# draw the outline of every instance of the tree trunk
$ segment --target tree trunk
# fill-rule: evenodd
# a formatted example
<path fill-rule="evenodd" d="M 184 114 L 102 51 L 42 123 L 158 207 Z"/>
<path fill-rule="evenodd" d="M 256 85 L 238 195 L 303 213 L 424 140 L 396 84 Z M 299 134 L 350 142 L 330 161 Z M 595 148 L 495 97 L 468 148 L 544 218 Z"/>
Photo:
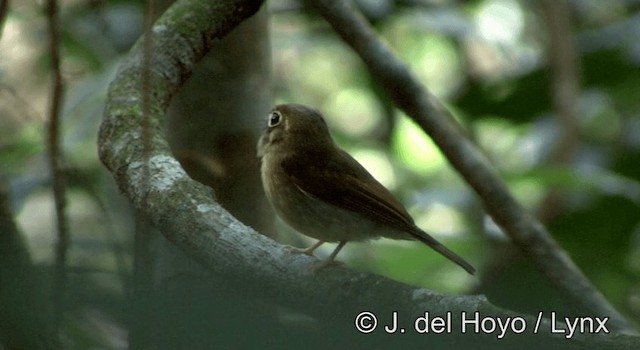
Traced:
<path fill-rule="evenodd" d="M 167 136 L 174 155 L 192 178 L 213 188 L 212 195 L 233 215 L 244 223 L 262 232 L 272 232 L 272 215 L 265 200 L 259 177 L 259 165 L 255 150 L 260 125 L 271 106 L 270 71 L 271 65 L 266 8 L 236 28 L 231 34 L 215 44 L 194 70 L 191 77 L 173 99 L 168 115 Z M 272 328 L 264 325 L 272 325 L 277 328 L 277 309 L 240 295 L 166 240 L 160 237 L 155 291 L 160 321 L 154 328 L 158 330 L 157 340 L 159 348 L 174 349 L 178 348 L 209 349 L 212 343 L 224 348 L 240 346 L 253 347 L 265 341 Z M 243 337 L 238 337 L 236 331 L 243 329 Z"/>

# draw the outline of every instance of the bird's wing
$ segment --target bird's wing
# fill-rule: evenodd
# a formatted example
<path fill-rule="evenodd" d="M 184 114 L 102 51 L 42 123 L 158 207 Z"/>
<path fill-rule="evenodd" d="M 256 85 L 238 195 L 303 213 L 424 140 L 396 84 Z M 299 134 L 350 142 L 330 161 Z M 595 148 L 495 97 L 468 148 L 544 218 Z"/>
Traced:
<path fill-rule="evenodd" d="M 417 227 L 401 203 L 397 201 L 389 191 L 369 174 L 359 163 L 344 151 L 339 150 L 336 156 L 328 157 L 325 153 L 317 152 L 306 152 L 304 159 L 292 157 L 286 158 L 281 163 L 283 171 L 300 190 L 307 195 L 340 208 L 356 212 L 374 222 L 380 223 L 404 232 L 429 246 L 473 275 L 475 270 L 470 264 L 422 230 Z"/>
<path fill-rule="evenodd" d="M 411 231 L 415 226 L 412 219 L 403 206 L 390 192 L 371 175 L 354 159 L 344 151 L 338 150 L 339 152 L 330 157 L 324 153 L 316 152 L 306 153 L 304 160 L 294 157 L 285 158 L 281 164 L 283 171 L 296 186 L 308 195 L 340 208 L 358 213 L 373 221 L 390 226 L 403 231 Z"/>

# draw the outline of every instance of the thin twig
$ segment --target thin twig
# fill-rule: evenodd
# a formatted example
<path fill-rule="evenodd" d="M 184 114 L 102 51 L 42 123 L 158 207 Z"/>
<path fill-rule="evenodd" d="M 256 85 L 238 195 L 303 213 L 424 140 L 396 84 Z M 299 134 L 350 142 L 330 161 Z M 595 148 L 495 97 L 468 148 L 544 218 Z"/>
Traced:
<path fill-rule="evenodd" d="M 316 9 L 342 38 L 347 43 L 352 47 L 365 63 L 372 74 L 385 89 L 391 99 L 427 132 L 451 163 L 479 195 L 490 215 L 522 250 L 557 287 L 568 295 L 576 302 L 598 317 L 610 317 L 609 323 L 612 330 L 636 333 L 634 329 L 622 315 L 617 312 L 576 266 L 567 254 L 549 234 L 544 226 L 527 212 L 514 198 L 489 162 L 476 147 L 463 133 L 461 128 L 440 102 L 413 75 L 408 69 L 380 39 L 360 12 L 356 10 L 350 1 L 318 0 L 305 2 L 311 7 Z"/>
<path fill-rule="evenodd" d="M 55 266 L 53 283 L 54 321 L 54 328 L 58 334 L 63 326 L 63 319 L 66 289 L 66 257 L 69 241 L 68 223 L 65 211 L 66 205 L 66 178 L 63 168 L 63 154 L 60 135 L 61 123 L 60 119 L 64 88 L 60 65 L 60 37 L 58 13 L 58 5 L 56 0 L 48 0 L 46 6 L 46 14 L 48 22 L 48 29 L 50 37 L 49 48 L 52 75 L 50 112 L 48 128 L 48 145 L 49 159 L 55 206 L 57 225 L 57 239 L 55 251 Z"/>

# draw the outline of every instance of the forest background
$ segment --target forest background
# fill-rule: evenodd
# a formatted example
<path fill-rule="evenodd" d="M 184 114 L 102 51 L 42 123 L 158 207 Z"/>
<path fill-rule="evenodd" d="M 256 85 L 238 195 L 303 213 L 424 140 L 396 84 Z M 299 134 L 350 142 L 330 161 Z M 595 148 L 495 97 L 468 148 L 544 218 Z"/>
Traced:
<path fill-rule="evenodd" d="M 415 79 L 430 92 L 487 160 L 523 208 L 547 228 L 561 261 L 563 249 L 606 303 L 592 310 L 565 286 L 573 283 L 552 258 L 547 266 L 493 219 L 492 202 L 466 176 L 427 129 L 388 89 L 403 91 L 405 84 L 391 88 L 341 31 L 355 22 L 342 25 L 322 8 L 327 2 L 268 1 L 256 15 L 220 21 L 230 28 L 208 30 L 193 47 L 193 57 L 164 61 L 162 44 L 168 31 L 174 41 L 190 41 L 191 29 L 173 32 L 172 23 L 202 23 L 196 17 L 210 12 L 165 12 L 171 1 L 2 1 L 0 50 L 0 312 L 0 349 L 71 348 L 210 348 L 212 343 L 223 347 L 252 348 L 274 337 L 286 348 L 308 342 L 321 347 L 339 341 L 361 341 L 353 326 L 354 313 L 329 317 L 321 311 L 323 300 L 316 297 L 303 306 L 305 288 L 345 286 L 349 278 L 362 278 L 362 289 L 375 295 L 377 283 L 383 283 L 379 295 L 422 288 L 446 295 L 484 295 L 492 305 L 526 315 L 598 316 L 607 306 L 620 311 L 610 330 L 633 333 L 640 318 L 640 208 L 640 16 L 640 0 L 527 1 L 523 0 L 427 1 L 356 1 L 355 13 L 360 13 Z M 256 268 L 273 260 L 253 254 L 262 240 L 230 240 L 230 255 L 218 254 L 220 261 L 192 251 L 162 230 L 191 227 L 185 223 L 167 224 L 155 215 L 169 216 L 177 210 L 147 189 L 156 177 L 177 178 L 159 163 L 142 171 L 138 183 L 127 182 L 112 155 L 108 122 L 128 113 L 140 113 L 141 147 L 112 151 L 153 159 L 157 137 L 166 138 L 173 154 L 192 178 L 215 189 L 199 188 L 242 222 L 283 244 L 305 246 L 311 243 L 274 219 L 259 185 L 255 144 L 271 105 L 281 102 L 303 103 L 323 111 L 338 143 L 352 154 L 406 204 L 418 224 L 475 265 L 479 272 L 472 277 L 418 243 L 383 240 L 365 244 L 349 244 L 340 257 L 348 268 L 300 280 L 309 261 L 299 257 L 284 257 L 291 269 L 272 274 Z M 139 72 L 125 88 L 139 89 L 136 112 L 127 105 L 113 80 L 123 79 L 130 68 Z M 196 68 L 183 64 L 173 85 L 185 85 L 175 93 L 155 75 L 170 77 L 166 66 L 195 59 L 210 50 Z M 222 7 L 200 5 L 215 14 L 227 7 L 249 11 L 256 2 L 221 1 Z M 340 293 L 327 313 L 357 297 L 355 288 Z M 237 278 L 253 265 L 263 279 Z M 407 285 L 399 287 L 388 280 L 350 272 L 345 269 L 377 274 Z M 445 347 L 462 340 L 455 335 L 434 340 Z M 400 340 L 376 335 L 364 339 L 394 343 Z M 170 94 L 170 102 L 155 104 L 154 97 Z M 442 310 L 458 310 L 450 298 Z M 192 11 L 197 1 L 178 1 Z M 165 21 L 151 29 L 150 23 L 162 15 Z M 418 344 L 426 339 L 406 338 L 400 341 Z M 154 33 L 154 40 L 140 40 L 144 33 Z M 228 219 L 215 208 L 207 214 Z M 533 339 L 512 337 L 508 341 L 520 343 Z M 381 296 L 380 306 L 395 308 Z M 242 339 L 229 335 L 240 330 Z"/>

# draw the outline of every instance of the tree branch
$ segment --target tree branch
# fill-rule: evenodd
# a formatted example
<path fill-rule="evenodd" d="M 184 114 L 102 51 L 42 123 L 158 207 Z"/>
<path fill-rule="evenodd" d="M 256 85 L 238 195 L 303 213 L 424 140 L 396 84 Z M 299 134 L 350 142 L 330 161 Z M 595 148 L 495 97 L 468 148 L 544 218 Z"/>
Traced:
<path fill-rule="evenodd" d="M 307 270 L 314 258 L 290 253 L 286 248 L 239 222 L 211 198 L 209 188 L 190 179 L 171 154 L 163 133 L 160 120 L 172 96 L 213 41 L 224 36 L 235 26 L 258 10 L 261 2 L 233 1 L 223 3 L 195 0 L 179 0 L 159 19 L 152 30 L 154 36 L 150 124 L 152 128 L 149 159 L 145 162 L 141 122 L 141 69 L 143 48 L 140 40 L 123 63 L 110 87 L 103 121 L 99 134 L 99 154 L 102 161 L 112 172 L 120 189 L 136 208 L 146 213 L 167 239 L 238 291 L 317 317 L 329 325 L 332 339 L 342 339 L 380 346 L 381 342 L 425 342 L 424 335 L 385 337 L 380 323 L 376 334 L 364 336 L 355 331 L 354 318 L 360 311 L 370 311 L 386 319 L 396 310 L 404 327 L 413 327 L 412 319 L 426 314 L 452 317 L 452 333 L 428 337 L 431 348 L 444 348 L 464 342 L 478 346 L 478 339 L 488 347 L 499 348 L 535 338 L 535 344 L 580 346 L 594 344 L 602 348 L 608 343 L 622 341 L 608 337 L 578 335 L 570 341 L 551 333 L 549 321 L 542 320 L 540 334 L 533 334 L 534 318 L 494 307 L 482 296 L 448 296 L 409 286 L 378 276 L 338 267 L 324 270 L 314 275 Z M 523 335 L 508 334 L 506 340 L 471 332 L 459 338 L 462 313 L 472 314 L 477 311 L 484 317 L 522 317 L 528 326 Z M 146 166 L 150 175 L 146 186 L 139 186 Z M 622 342 L 639 344 L 636 337 L 625 337 Z"/>
<path fill-rule="evenodd" d="M 63 100 L 64 89 L 60 61 L 60 33 L 58 15 L 58 5 L 56 0 L 47 0 L 46 10 L 48 29 L 50 37 L 49 44 L 52 77 L 50 110 L 49 115 L 47 147 L 48 152 L 57 224 L 57 239 L 55 249 L 55 266 L 53 282 L 54 318 L 54 326 L 57 332 L 62 328 L 66 289 L 66 258 L 69 241 L 69 235 L 67 218 L 65 210 L 66 206 L 66 177 L 63 167 L 63 153 L 60 138 L 60 117 Z"/>
<path fill-rule="evenodd" d="M 476 146 L 464 135 L 459 126 L 444 107 L 410 72 L 407 68 L 378 37 L 366 20 L 353 6 L 350 1 L 316 0 L 306 2 L 311 7 L 316 9 L 331 25 L 344 41 L 352 47 L 366 64 L 371 73 L 386 91 L 394 102 L 422 128 L 435 142 L 449 161 L 474 189 L 478 193 L 488 212 L 499 226 L 505 231 L 520 248 L 558 288 L 587 310 L 591 310 L 594 316 L 609 317 L 612 326 L 618 331 L 633 333 L 637 332 L 622 315 L 615 310 L 572 261 L 567 254 L 549 234 L 544 226 L 524 209 L 514 198 L 488 161 L 478 150 Z"/>
<path fill-rule="evenodd" d="M 129 345 L 131 350 L 146 349 L 152 344 L 153 336 L 149 326 L 152 322 L 152 300 L 154 261 L 151 250 L 152 234 L 152 227 L 145 213 L 137 210 L 135 217 L 134 254 L 131 305 L 133 321 L 129 325 Z M 151 80 L 153 36 L 151 33 L 156 5 L 154 0 L 147 0 L 145 5 L 144 18 L 144 33 L 142 41 L 142 56 L 141 89 L 142 93 L 141 100 L 141 129 L 142 155 L 144 163 L 148 164 L 151 152 L 151 130 L 150 126 L 151 112 L 151 96 L 152 89 Z M 146 187 L 149 181 L 150 174 L 148 165 L 143 167 L 139 186 Z M 147 193 L 145 188 L 142 193 Z M 143 197 L 142 202 L 147 200 Z"/>

